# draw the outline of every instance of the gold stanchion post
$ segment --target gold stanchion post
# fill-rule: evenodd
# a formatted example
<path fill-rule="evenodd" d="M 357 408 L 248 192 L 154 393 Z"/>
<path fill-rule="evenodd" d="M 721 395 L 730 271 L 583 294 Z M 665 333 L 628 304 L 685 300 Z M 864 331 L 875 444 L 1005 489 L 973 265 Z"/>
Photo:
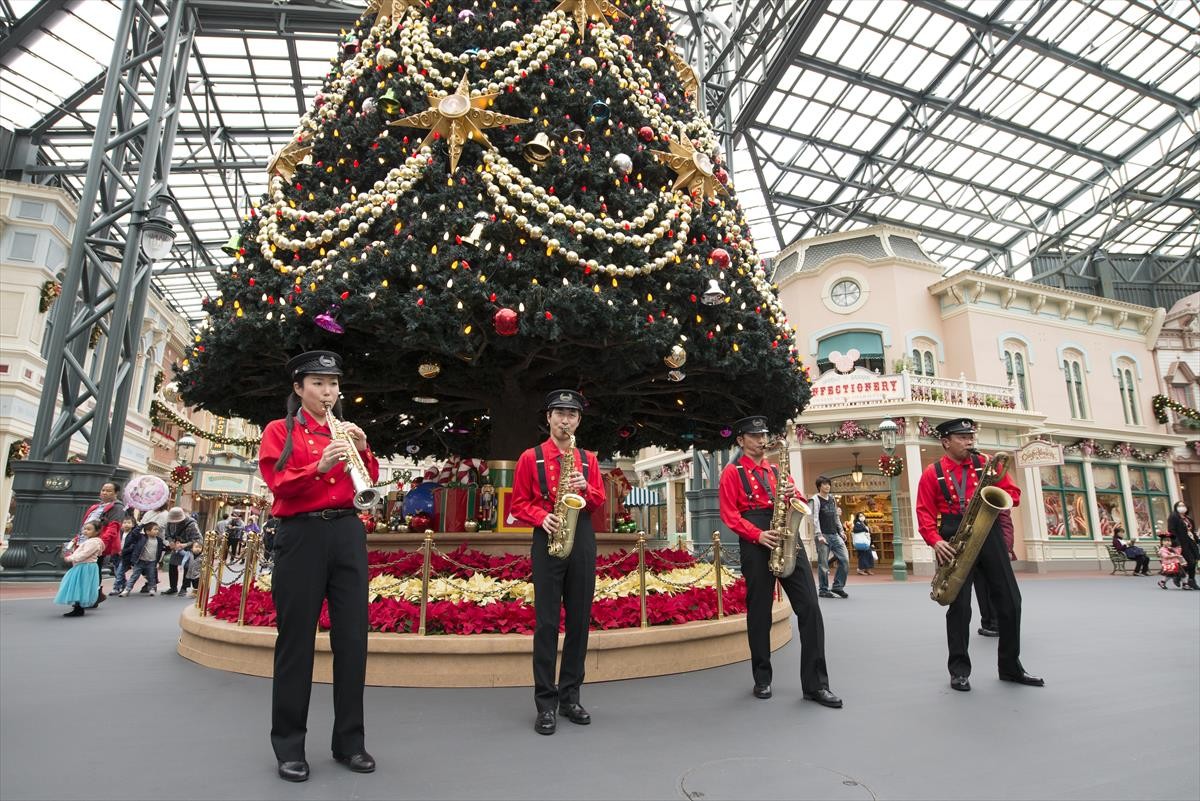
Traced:
<path fill-rule="evenodd" d="M 640 624 L 641 628 L 648 628 L 648 623 L 646 593 L 646 579 L 645 546 L 646 539 L 644 531 L 639 531 L 637 540 L 638 560 L 639 587 L 640 609 Z"/>
<path fill-rule="evenodd" d="M 239 626 L 245 626 L 245 612 L 249 590 L 255 579 L 255 566 L 257 559 L 257 551 L 260 540 L 260 535 L 254 532 L 250 532 L 245 535 L 243 545 L 243 563 L 242 583 L 237 624 Z"/>
<path fill-rule="evenodd" d="M 202 617 L 207 615 L 207 607 L 211 589 L 211 582 L 213 570 L 213 565 L 216 555 L 216 532 L 209 531 L 204 535 L 201 558 L 201 571 L 200 584 L 197 590 L 197 605 L 198 613 Z"/>
<path fill-rule="evenodd" d="M 723 605 L 723 589 L 722 574 L 721 543 L 719 531 L 714 531 L 712 536 L 713 542 L 713 561 L 715 577 L 715 587 L 717 599 L 717 611 L 718 619 L 723 618 L 724 614 Z"/>
<path fill-rule="evenodd" d="M 431 564 L 431 554 L 433 539 L 433 531 L 426 529 L 422 549 L 423 556 L 422 575 L 422 585 L 418 634 L 424 636 L 426 632 L 426 620 Z"/>

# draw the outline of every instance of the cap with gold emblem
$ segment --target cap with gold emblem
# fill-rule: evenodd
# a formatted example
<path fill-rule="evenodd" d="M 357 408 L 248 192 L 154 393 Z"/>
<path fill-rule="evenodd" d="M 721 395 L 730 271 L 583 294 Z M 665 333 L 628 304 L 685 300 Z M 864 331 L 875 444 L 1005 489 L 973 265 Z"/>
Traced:
<path fill-rule="evenodd" d="M 304 374 L 317 374 L 341 376 L 343 374 L 341 367 L 342 361 L 340 356 L 332 351 L 322 350 L 304 352 L 294 357 L 287 363 L 287 370 L 293 381 L 300 379 Z"/>
<path fill-rule="evenodd" d="M 967 418 L 960 418 L 940 423 L 936 426 L 936 430 L 940 437 L 946 437 L 956 434 L 970 434 L 977 433 L 977 427 L 974 420 Z"/>
<path fill-rule="evenodd" d="M 741 419 L 735 422 L 733 428 L 735 436 L 757 433 L 769 433 L 766 418 L 760 415 L 753 415 Z"/>
<path fill-rule="evenodd" d="M 579 392 L 568 389 L 562 389 L 550 392 L 546 397 L 545 406 L 546 410 L 557 408 L 567 408 L 582 411 L 584 407 L 583 398 Z"/>

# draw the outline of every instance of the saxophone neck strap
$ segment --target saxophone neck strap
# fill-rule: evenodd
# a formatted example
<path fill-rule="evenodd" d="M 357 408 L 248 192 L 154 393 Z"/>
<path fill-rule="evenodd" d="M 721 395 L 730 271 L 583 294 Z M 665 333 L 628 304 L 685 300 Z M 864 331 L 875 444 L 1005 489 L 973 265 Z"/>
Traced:
<path fill-rule="evenodd" d="M 544 501 L 551 501 L 549 486 L 546 469 L 543 449 L 539 447 L 535 449 L 535 458 L 541 494 Z M 583 451 L 576 449 L 574 455 L 586 482 L 589 476 L 589 463 Z"/>
<path fill-rule="evenodd" d="M 948 508 L 953 509 L 955 505 L 955 495 L 960 500 L 958 504 L 960 514 L 963 510 L 968 496 L 967 489 L 967 478 L 968 470 L 963 467 L 961 481 L 955 480 L 953 476 L 947 477 L 943 468 L 940 458 L 934 466 L 936 476 Z M 978 485 L 983 468 L 982 459 L 976 454 L 971 454 L 971 462 L 976 474 L 976 487 Z"/>

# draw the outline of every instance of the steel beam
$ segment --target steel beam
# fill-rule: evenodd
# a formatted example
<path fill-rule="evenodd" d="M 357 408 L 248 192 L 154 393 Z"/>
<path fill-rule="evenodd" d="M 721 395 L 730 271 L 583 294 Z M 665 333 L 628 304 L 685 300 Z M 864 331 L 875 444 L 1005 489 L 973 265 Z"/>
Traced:
<path fill-rule="evenodd" d="M 4 38 L 0 40 L 0 60 L 24 44 L 27 39 L 37 34 L 40 29 L 57 13 L 72 12 L 81 0 L 42 0 L 17 21 Z"/>

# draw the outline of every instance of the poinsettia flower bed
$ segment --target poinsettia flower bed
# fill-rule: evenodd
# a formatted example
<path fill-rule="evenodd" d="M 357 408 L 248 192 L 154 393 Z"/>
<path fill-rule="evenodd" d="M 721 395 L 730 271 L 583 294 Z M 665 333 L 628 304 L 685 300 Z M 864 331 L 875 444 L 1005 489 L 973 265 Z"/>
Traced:
<path fill-rule="evenodd" d="M 431 559 L 432 578 L 426 612 L 426 630 L 428 634 L 533 633 L 535 621 L 528 557 L 510 554 L 493 556 L 461 547 L 448 556 L 463 568 L 436 554 Z M 647 618 L 650 625 L 672 625 L 717 618 L 716 579 L 710 566 L 679 550 L 647 551 Z M 419 629 L 421 553 L 377 552 L 369 553 L 372 581 L 368 614 L 370 631 L 412 633 Z M 640 606 L 636 552 L 619 552 L 597 559 L 597 595 L 592 608 L 591 629 L 616 629 L 640 626 Z M 246 625 L 275 626 L 277 616 L 269 589 L 269 576 L 263 576 L 247 594 Z M 209 613 L 218 619 L 236 623 L 242 588 L 236 584 L 220 588 L 209 601 Z M 745 581 L 722 571 L 723 603 L 725 614 L 745 613 Z M 327 605 L 320 614 L 320 628 L 330 629 Z"/>

